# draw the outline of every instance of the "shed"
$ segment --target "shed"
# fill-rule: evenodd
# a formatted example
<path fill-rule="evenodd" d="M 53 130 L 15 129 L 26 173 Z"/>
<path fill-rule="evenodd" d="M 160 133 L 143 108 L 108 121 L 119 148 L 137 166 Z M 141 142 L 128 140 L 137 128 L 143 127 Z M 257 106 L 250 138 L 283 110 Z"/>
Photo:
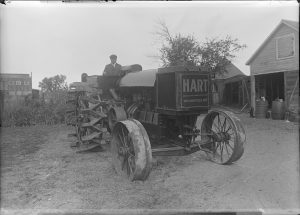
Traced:
<path fill-rule="evenodd" d="M 226 72 L 222 74 L 216 74 L 213 83 L 213 105 L 222 104 L 229 106 L 243 106 L 250 101 L 250 78 L 244 74 L 241 70 L 232 63 L 231 63 L 226 66 Z"/>
<path fill-rule="evenodd" d="M 283 99 L 287 108 L 298 112 L 299 108 L 299 32 L 299 23 L 295 21 L 281 20 L 281 21 L 270 34 L 245 64 L 250 66 L 251 84 L 251 106 L 255 109 L 256 98 L 257 99 L 264 96 L 269 103 L 269 109 L 272 103 L 275 99 Z"/>

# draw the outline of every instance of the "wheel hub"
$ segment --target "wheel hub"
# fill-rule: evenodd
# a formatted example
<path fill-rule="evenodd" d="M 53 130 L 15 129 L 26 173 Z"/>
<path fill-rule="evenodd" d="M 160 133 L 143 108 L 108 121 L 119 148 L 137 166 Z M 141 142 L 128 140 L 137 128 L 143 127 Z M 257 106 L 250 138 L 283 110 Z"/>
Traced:
<path fill-rule="evenodd" d="M 120 147 L 118 151 L 118 154 L 122 156 L 128 155 L 129 153 L 129 148 L 127 147 Z"/>
<path fill-rule="evenodd" d="M 214 140 L 217 142 L 221 142 L 230 140 L 230 136 L 229 134 L 224 132 L 219 132 L 221 133 L 215 133 L 213 136 Z"/>

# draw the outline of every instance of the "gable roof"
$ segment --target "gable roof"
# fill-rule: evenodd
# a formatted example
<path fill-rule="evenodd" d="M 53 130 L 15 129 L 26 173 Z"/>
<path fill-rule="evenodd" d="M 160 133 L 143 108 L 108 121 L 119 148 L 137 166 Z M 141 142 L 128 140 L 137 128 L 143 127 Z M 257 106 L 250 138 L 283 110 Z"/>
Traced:
<path fill-rule="evenodd" d="M 249 65 L 253 60 L 266 44 L 272 37 L 279 28 L 283 25 L 285 25 L 297 31 L 299 31 L 299 23 L 295 21 L 287 20 L 282 19 L 281 21 L 276 27 L 265 40 L 260 46 L 254 53 L 246 63 L 246 65 Z"/>
<path fill-rule="evenodd" d="M 299 23 L 295 21 L 288 20 L 284 20 L 284 19 L 281 21 L 290 27 L 296 30 L 297 31 L 299 31 Z"/>
<path fill-rule="evenodd" d="M 215 80 L 216 79 L 226 79 L 231 78 L 235 76 L 246 76 L 239 68 L 234 65 L 234 64 L 231 63 L 229 64 L 225 67 L 227 71 L 228 72 L 226 72 L 222 74 L 216 74 Z"/>

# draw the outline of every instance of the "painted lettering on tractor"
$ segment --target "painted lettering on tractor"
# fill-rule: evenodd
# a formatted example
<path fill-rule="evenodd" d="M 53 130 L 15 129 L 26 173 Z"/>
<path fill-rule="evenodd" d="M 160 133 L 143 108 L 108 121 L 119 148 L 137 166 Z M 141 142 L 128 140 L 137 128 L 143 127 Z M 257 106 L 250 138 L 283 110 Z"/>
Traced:
<path fill-rule="evenodd" d="M 208 80 L 206 79 L 184 78 L 183 79 L 183 91 L 184 93 L 195 92 L 204 93 L 208 91 Z"/>

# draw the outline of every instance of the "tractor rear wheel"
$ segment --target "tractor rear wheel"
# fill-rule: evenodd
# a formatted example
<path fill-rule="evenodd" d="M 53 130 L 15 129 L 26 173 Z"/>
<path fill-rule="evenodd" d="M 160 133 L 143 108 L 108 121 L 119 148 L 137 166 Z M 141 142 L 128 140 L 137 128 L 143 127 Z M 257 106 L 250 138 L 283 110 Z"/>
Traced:
<path fill-rule="evenodd" d="M 152 165 L 152 154 L 151 147 L 148 135 L 143 126 L 140 122 L 134 119 L 130 119 L 128 120 L 120 121 L 115 124 L 112 134 L 111 149 L 113 164 L 114 168 L 118 174 L 124 176 L 128 177 L 131 181 L 138 180 L 146 180 L 150 173 Z"/>
<path fill-rule="evenodd" d="M 208 143 L 201 147 L 205 148 L 208 156 L 212 161 L 221 164 L 230 164 L 238 160 L 243 155 L 244 151 L 244 144 L 246 140 L 246 137 L 244 129 L 239 119 L 232 113 L 228 111 L 220 110 L 211 110 L 205 117 L 202 123 L 201 128 L 201 138 L 204 142 Z"/>

